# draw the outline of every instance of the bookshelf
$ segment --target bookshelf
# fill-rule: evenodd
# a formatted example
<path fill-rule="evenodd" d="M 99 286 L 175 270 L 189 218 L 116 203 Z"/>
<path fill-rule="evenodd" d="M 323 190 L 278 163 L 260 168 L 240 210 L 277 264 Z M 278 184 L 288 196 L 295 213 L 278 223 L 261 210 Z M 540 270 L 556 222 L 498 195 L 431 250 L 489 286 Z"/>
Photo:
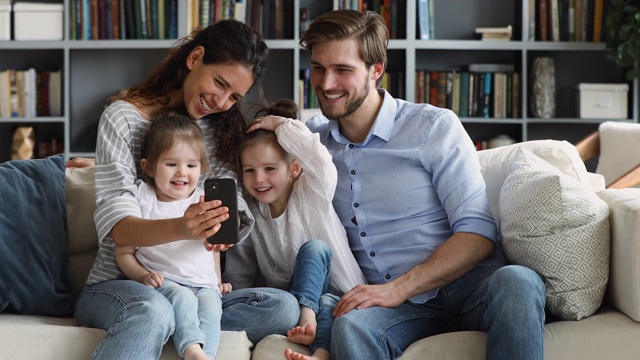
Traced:
<path fill-rule="evenodd" d="M 529 40 L 529 0 L 433 0 L 433 40 L 420 40 L 418 25 L 418 0 L 395 0 L 399 5 L 402 28 L 396 32 L 403 37 L 389 41 L 389 72 L 399 74 L 404 78 L 402 88 L 397 91 L 410 102 L 416 99 L 416 70 L 449 70 L 463 67 L 471 63 L 511 63 L 520 75 L 520 114 L 509 118 L 460 117 L 463 124 L 474 140 L 488 140 L 500 134 L 506 134 L 518 141 L 549 138 L 566 140 L 573 143 L 597 128 L 604 119 L 579 119 L 577 108 L 577 85 L 582 82 L 603 83 L 625 83 L 624 71 L 606 58 L 605 43 Z M 17 126 L 35 126 L 38 141 L 58 140 L 63 143 L 63 151 L 67 157 L 94 156 L 96 131 L 100 115 L 109 97 L 120 89 L 142 79 L 148 70 L 162 58 L 176 39 L 148 40 L 74 40 L 70 29 L 72 0 L 57 1 L 65 8 L 63 41 L 0 41 L 0 70 L 7 68 L 53 70 L 62 70 L 62 117 L 0 118 L 0 161 L 9 160 L 12 130 Z M 292 6 L 293 21 L 287 21 L 293 29 L 291 38 L 266 40 L 271 50 L 267 75 L 263 85 L 268 100 L 291 98 L 299 103 L 302 94 L 298 91 L 300 71 L 309 67 L 309 55 L 298 47 L 301 8 L 306 10 L 309 19 L 339 6 L 343 1 L 305 0 L 282 0 Z M 529 72 L 534 59 L 540 55 L 554 58 L 556 77 L 556 116 L 552 120 L 529 117 Z M 475 27 L 501 27 L 512 24 L 513 36 L 511 41 L 485 41 L 475 40 Z M 628 118 L 618 120 L 638 123 L 639 82 L 632 81 L 628 95 Z M 178 1 L 177 12 L 178 37 L 186 34 L 188 4 L 198 0 Z M 248 97 L 249 101 L 259 98 L 255 88 Z"/>

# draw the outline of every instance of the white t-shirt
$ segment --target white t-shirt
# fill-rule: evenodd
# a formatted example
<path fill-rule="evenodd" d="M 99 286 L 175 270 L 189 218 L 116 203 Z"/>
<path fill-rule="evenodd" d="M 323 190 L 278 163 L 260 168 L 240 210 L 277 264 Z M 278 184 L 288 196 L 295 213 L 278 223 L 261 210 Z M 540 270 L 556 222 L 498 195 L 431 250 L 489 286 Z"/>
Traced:
<path fill-rule="evenodd" d="M 219 291 L 218 284 L 219 280 L 215 271 L 214 253 L 205 250 L 204 241 L 186 240 L 180 240 L 164 244 L 147 247 L 139 247 L 135 254 L 139 262 L 149 271 L 159 273 L 164 277 L 180 284 L 196 287 L 212 288 Z M 139 181 L 138 188 L 138 197 L 143 219 L 164 219 L 182 217 L 189 206 L 199 201 L 199 197 L 204 194 L 203 189 L 197 188 L 189 198 L 171 202 L 158 201 L 156 194 L 146 183 Z"/>

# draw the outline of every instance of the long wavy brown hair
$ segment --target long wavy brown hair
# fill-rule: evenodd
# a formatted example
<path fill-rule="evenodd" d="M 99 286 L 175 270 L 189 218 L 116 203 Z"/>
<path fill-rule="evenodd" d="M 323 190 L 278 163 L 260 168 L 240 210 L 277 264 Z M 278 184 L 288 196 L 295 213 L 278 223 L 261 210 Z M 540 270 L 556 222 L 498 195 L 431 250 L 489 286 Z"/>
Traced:
<path fill-rule="evenodd" d="M 168 105 L 171 92 L 181 88 L 189 71 L 186 65 L 188 56 L 196 47 L 201 46 L 205 49 L 203 60 L 203 64 L 237 64 L 245 66 L 252 71 L 254 83 L 252 87 L 261 82 L 266 72 L 268 49 L 266 44 L 259 33 L 249 26 L 236 20 L 222 20 L 205 28 L 197 27 L 189 35 L 179 40 L 172 47 L 163 61 L 151 70 L 144 81 L 123 90 L 118 94 L 110 98 L 111 101 L 120 100 L 142 103 L 144 105 Z M 236 163 L 236 149 L 244 134 L 246 120 L 241 110 L 242 104 L 238 102 L 225 112 L 208 115 L 204 118 L 216 125 L 212 127 L 215 144 L 215 157 L 233 167 Z"/>

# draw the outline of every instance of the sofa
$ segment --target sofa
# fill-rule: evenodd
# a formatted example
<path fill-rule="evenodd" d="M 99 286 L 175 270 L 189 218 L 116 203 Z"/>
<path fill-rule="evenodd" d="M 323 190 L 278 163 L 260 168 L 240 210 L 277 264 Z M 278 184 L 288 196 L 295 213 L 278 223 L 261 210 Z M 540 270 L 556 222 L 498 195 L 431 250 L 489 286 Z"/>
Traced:
<path fill-rule="evenodd" d="M 610 259 L 602 259 L 608 266 L 606 290 L 595 312 L 579 320 L 550 320 L 545 326 L 545 360 L 636 359 L 640 356 L 640 244 L 640 189 L 605 190 L 602 177 L 587 171 L 574 146 L 564 141 L 538 140 L 478 152 L 492 212 L 500 222 L 501 191 L 520 149 L 524 148 L 547 162 L 601 199 L 608 209 L 608 220 L 610 236 L 606 245 Z M 0 359 L 89 359 L 94 349 L 105 336 L 106 331 L 78 326 L 72 317 L 19 314 L 6 311 L 0 314 Z M 71 275 L 70 280 L 71 296 L 75 298 L 82 287 L 97 251 L 97 237 L 92 218 L 95 197 L 93 191 L 93 168 L 65 170 L 65 198 L 67 217 L 68 263 Z M 411 345 L 402 356 L 400 360 L 429 359 L 450 359 L 479 360 L 484 358 L 486 333 L 476 331 L 461 331 L 442 334 L 421 340 Z M 289 343 L 284 336 L 272 335 L 255 344 L 251 344 L 243 332 L 226 332 L 222 333 L 218 359 L 282 359 L 284 348 L 291 347 L 302 352 L 310 353 L 307 347 Z M 161 359 L 179 359 L 170 340 L 165 346 Z"/>

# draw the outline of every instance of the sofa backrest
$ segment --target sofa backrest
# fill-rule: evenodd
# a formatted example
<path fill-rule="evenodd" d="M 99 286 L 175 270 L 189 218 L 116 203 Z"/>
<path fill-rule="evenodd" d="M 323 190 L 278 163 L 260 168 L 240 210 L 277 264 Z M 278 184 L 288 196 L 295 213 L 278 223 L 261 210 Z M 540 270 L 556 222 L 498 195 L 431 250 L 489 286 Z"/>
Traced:
<path fill-rule="evenodd" d="M 93 217 L 95 209 L 94 170 L 93 166 L 84 168 L 66 168 L 66 198 L 69 256 L 72 286 L 72 293 L 75 300 L 83 287 L 97 253 L 98 245 L 97 233 Z"/>

